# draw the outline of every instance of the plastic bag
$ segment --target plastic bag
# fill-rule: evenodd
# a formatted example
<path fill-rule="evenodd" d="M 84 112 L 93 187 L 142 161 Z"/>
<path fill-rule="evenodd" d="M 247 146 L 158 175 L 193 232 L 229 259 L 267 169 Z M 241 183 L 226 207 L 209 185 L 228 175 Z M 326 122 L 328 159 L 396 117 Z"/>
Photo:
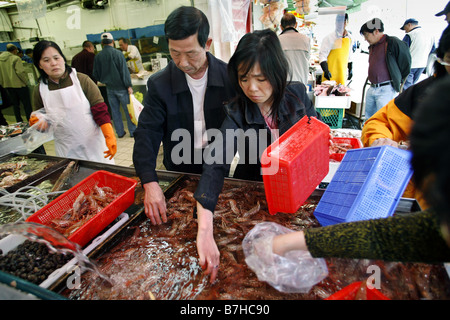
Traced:
<path fill-rule="evenodd" d="M 138 119 L 140 114 L 143 109 L 143 106 L 139 101 L 134 95 L 135 94 L 131 94 L 130 97 L 130 102 L 127 106 L 128 111 L 132 122 L 136 125 L 138 124 Z"/>
<path fill-rule="evenodd" d="M 47 4 L 45 0 L 16 0 L 16 4 L 19 15 L 19 20 L 24 21 L 31 19 L 36 19 L 40 18 L 45 17 L 46 13 Z"/>
<path fill-rule="evenodd" d="M 298 250 L 288 252 L 284 257 L 273 253 L 272 246 L 274 236 L 288 233 L 293 231 L 278 224 L 271 222 L 265 222 L 257 225 L 245 236 L 242 246 L 246 258 L 245 260 L 250 269 L 254 271 L 260 281 L 265 281 L 279 291 L 287 293 L 306 293 L 316 284 L 324 279 L 329 274 L 325 260 L 321 258 L 313 258 L 308 251 Z"/>
<path fill-rule="evenodd" d="M 29 154 L 45 143 L 54 140 L 54 127 L 50 125 L 51 121 L 50 120 L 43 111 L 38 110 L 32 113 L 32 115 L 35 115 L 39 120 L 25 131 L 25 132 L 17 136 L 9 138 L 0 144 L 0 156 L 3 156 L 7 154 L 12 153 L 23 155 Z"/>

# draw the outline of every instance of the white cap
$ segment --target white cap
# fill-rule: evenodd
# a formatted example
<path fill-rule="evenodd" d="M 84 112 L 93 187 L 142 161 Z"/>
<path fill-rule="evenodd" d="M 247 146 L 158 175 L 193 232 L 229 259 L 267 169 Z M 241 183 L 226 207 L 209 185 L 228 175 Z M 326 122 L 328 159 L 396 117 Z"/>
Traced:
<path fill-rule="evenodd" d="M 101 35 L 101 39 L 104 40 L 111 40 L 113 41 L 114 39 L 111 33 L 104 33 Z"/>

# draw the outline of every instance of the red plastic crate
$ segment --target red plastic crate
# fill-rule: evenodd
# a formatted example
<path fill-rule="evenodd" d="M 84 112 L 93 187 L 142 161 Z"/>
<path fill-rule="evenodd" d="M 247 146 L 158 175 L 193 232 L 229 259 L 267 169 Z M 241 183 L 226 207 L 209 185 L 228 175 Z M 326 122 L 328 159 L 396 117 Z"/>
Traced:
<path fill-rule="evenodd" d="M 72 208 L 74 202 L 81 192 L 89 194 L 96 184 L 100 187 L 110 187 L 115 193 L 120 195 L 72 234 L 67 239 L 83 247 L 103 230 L 134 202 L 135 192 L 136 180 L 118 175 L 107 171 L 99 170 L 86 178 L 35 213 L 26 220 L 28 222 L 33 222 L 46 225 L 50 221 L 63 215 Z"/>
<path fill-rule="evenodd" d="M 358 297 L 362 300 L 391 300 L 375 288 L 371 288 L 367 287 L 364 283 L 360 281 L 361 282 L 355 282 L 351 284 L 339 291 L 333 294 L 324 300 L 354 300 L 357 298 L 357 294 L 361 289 L 361 295 L 365 292 L 365 296 Z"/>
<path fill-rule="evenodd" d="M 329 138 L 330 130 L 329 126 L 313 117 L 309 118 L 305 116 L 266 149 L 263 153 L 261 159 L 262 173 L 269 213 L 273 215 L 278 212 L 289 213 L 295 213 L 311 194 L 328 173 L 329 169 Z"/>
<path fill-rule="evenodd" d="M 353 149 L 363 148 L 362 143 L 359 139 L 355 138 L 337 137 L 335 137 L 331 140 L 335 143 L 337 143 L 348 144 L 352 146 L 352 150 Z M 330 156 L 330 160 L 334 160 L 339 162 L 342 161 L 343 157 L 344 157 L 345 153 L 331 153 Z"/>

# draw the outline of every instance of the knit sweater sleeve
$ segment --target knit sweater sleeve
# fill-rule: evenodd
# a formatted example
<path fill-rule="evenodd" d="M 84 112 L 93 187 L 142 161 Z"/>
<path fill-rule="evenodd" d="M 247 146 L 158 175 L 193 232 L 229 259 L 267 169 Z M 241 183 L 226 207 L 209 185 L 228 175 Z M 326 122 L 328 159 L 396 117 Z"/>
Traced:
<path fill-rule="evenodd" d="M 364 259 L 376 259 L 390 261 L 438 263 L 436 262 L 450 261 L 450 249 L 444 240 L 440 231 L 440 224 L 435 214 L 430 211 L 426 211 L 411 214 L 380 219 L 338 224 L 325 227 L 309 229 L 305 230 L 305 238 L 308 249 L 313 257 L 334 257 Z"/>

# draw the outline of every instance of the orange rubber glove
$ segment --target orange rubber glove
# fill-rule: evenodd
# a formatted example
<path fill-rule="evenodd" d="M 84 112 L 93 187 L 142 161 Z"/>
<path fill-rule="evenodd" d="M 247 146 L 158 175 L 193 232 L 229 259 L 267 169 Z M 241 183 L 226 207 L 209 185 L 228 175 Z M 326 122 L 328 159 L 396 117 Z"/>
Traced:
<path fill-rule="evenodd" d="M 107 158 L 112 159 L 116 153 L 117 151 L 117 145 L 116 138 L 114 134 L 113 128 L 111 124 L 112 123 L 105 123 L 100 127 L 105 138 L 105 141 L 108 148 L 109 149 L 103 153 L 105 154 L 104 158 Z"/>
<path fill-rule="evenodd" d="M 37 129 L 40 131 L 44 131 L 48 129 L 48 125 L 47 121 L 43 119 L 39 119 L 37 116 L 33 115 L 32 114 L 29 120 L 29 125 L 32 126 L 37 123 L 38 123 Z"/>

